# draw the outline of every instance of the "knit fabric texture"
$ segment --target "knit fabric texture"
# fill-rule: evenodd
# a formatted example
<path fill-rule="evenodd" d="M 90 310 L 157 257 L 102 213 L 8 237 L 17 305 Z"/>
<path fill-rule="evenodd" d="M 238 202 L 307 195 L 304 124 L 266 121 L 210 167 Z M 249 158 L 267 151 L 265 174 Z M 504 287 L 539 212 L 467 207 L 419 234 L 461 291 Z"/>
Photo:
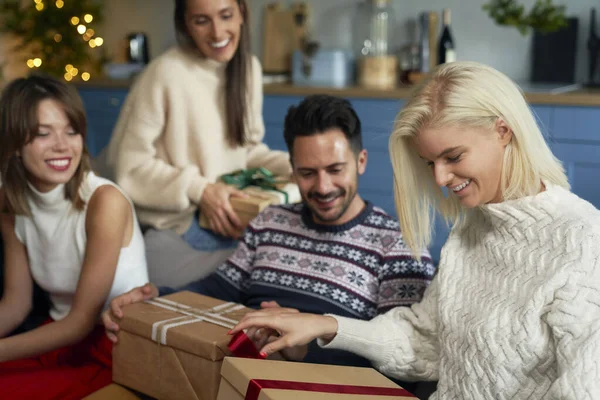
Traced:
<path fill-rule="evenodd" d="M 316 224 L 313 220 L 309 210 L 302 204 L 270 207 L 251 223 L 235 254 L 216 271 L 217 275 L 231 284 L 240 294 L 240 301 L 251 307 L 259 307 L 262 300 L 277 300 L 280 305 L 318 313 L 334 312 L 360 319 L 369 319 L 396 306 L 412 304 L 420 300 L 435 271 L 429 252 L 423 252 L 421 261 L 414 260 L 402 239 L 398 222 L 379 208 L 368 203 L 363 211 L 347 224 L 333 226 Z"/>
<path fill-rule="evenodd" d="M 383 373 L 403 379 L 422 380 L 439 380 L 438 390 L 430 399 L 600 399 L 600 257 L 600 212 L 590 204 L 563 188 L 547 184 L 544 193 L 516 200 L 483 206 L 475 211 L 464 228 L 453 230 L 443 249 L 438 272 L 420 304 L 397 308 L 368 322 L 338 317 L 338 335 L 325 347 L 349 350 L 370 359 Z"/>

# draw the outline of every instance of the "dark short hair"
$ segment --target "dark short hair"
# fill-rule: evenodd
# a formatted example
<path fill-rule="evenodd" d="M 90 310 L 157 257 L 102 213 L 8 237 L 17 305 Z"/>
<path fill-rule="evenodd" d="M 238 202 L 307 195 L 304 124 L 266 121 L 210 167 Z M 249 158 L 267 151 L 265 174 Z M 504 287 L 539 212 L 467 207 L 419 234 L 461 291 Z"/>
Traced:
<path fill-rule="evenodd" d="M 249 11 L 246 0 L 235 0 L 240 8 L 244 22 L 241 28 L 238 47 L 233 57 L 228 63 L 225 70 L 226 75 L 225 92 L 227 140 L 234 147 L 243 146 L 248 143 L 247 130 L 249 107 L 247 99 L 250 91 L 248 87 L 252 73 L 252 62 L 250 50 L 250 36 Z M 175 0 L 174 21 L 177 43 L 183 49 L 195 51 L 197 48 L 186 27 L 185 15 L 186 11 L 186 0 Z"/>
<path fill-rule="evenodd" d="M 22 78 L 14 80 L 5 87 L 0 98 L 0 180 L 4 186 L 6 202 L 5 206 L 11 214 L 30 215 L 30 209 L 26 199 L 27 180 L 25 168 L 18 155 L 24 146 L 33 141 L 38 129 L 38 106 L 43 100 L 52 99 L 60 103 L 63 107 L 66 115 L 73 129 L 82 136 L 83 146 L 80 164 L 71 180 L 65 186 L 65 196 L 72 201 L 77 209 L 83 209 L 85 204 L 79 194 L 79 189 L 87 172 L 91 170 L 90 163 L 90 157 L 85 144 L 87 133 L 87 121 L 83 104 L 76 90 L 72 87 L 51 77 L 34 75 L 27 78 Z"/>
<path fill-rule="evenodd" d="M 299 105 L 289 107 L 284 124 L 284 138 L 290 154 L 293 154 L 293 147 L 296 137 L 301 136 L 310 136 L 320 134 L 332 129 L 340 129 L 344 134 L 349 143 L 354 154 L 357 155 L 363 148 L 362 142 L 361 123 L 359 118 L 349 101 L 334 96 L 326 95 L 312 95 L 305 98 Z"/>

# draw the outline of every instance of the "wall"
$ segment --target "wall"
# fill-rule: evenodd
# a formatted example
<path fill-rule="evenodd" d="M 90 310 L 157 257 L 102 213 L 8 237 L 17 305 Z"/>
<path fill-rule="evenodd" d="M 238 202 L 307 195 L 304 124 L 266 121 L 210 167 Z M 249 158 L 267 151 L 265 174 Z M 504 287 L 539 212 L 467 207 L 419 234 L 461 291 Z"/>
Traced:
<path fill-rule="evenodd" d="M 3 87 L 3 81 L 7 81 L 19 76 L 23 75 L 27 72 L 28 68 L 20 58 L 11 54 L 10 49 L 18 43 L 16 39 L 7 35 L 2 35 L 0 38 L 0 66 L 3 66 L 0 70 L 0 88 Z"/>
<path fill-rule="evenodd" d="M 528 79 L 530 67 L 530 36 L 523 37 L 513 28 L 499 27 L 481 10 L 484 0 L 391 0 L 398 23 L 396 35 L 398 47 L 414 39 L 415 33 L 409 24 L 421 11 L 428 10 L 441 11 L 441 7 L 449 7 L 452 11 L 453 33 L 458 49 L 458 57 L 462 60 L 473 60 L 486 63 L 504 72 L 514 79 L 519 81 Z M 172 24 L 173 0 L 104 0 L 106 5 L 106 23 L 102 33 L 109 53 L 115 55 L 122 49 L 122 40 L 128 32 L 141 30 L 149 34 L 151 56 L 156 57 L 175 42 L 174 30 Z M 308 0 L 313 10 L 313 25 L 315 34 L 325 47 L 352 48 L 352 17 L 359 0 Z M 600 7 L 600 0 L 559 0 L 558 3 L 567 4 L 568 15 L 580 17 L 577 69 L 577 78 L 582 81 L 587 73 L 587 60 L 586 43 L 589 27 L 589 11 L 592 6 Z M 263 7 L 273 0 L 248 0 L 251 8 L 253 32 L 252 46 L 255 53 L 260 56 L 262 49 L 262 39 L 261 24 Z M 518 0 L 529 9 L 535 0 Z M 290 4 L 293 0 L 281 0 L 284 4 Z M 3 46 L 0 42 L 0 55 Z"/>
<path fill-rule="evenodd" d="M 104 0 L 105 7 L 105 22 L 104 35 L 109 52 L 113 56 L 123 49 L 123 41 L 128 33 L 140 31 L 147 33 L 150 47 L 149 49 L 151 57 L 156 57 L 175 43 L 175 35 L 173 25 L 173 18 L 174 0 Z"/>

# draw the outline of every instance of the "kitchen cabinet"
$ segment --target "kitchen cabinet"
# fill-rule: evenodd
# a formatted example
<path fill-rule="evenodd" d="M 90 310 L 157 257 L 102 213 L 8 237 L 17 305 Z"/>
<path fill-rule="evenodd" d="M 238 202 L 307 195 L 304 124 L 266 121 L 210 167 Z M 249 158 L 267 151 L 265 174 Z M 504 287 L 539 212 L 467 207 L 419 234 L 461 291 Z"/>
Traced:
<path fill-rule="evenodd" d="M 90 153 L 93 157 L 97 156 L 108 144 L 117 121 L 121 107 L 126 97 L 128 92 L 127 88 L 103 88 L 79 87 L 79 93 L 83 101 L 88 118 L 88 132 L 86 144 Z"/>
<path fill-rule="evenodd" d="M 600 209 L 600 109 L 596 108 L 572 107 L 556 107 L 552 110 L 550 139 L 551 147 L 555 155 L 562 161 L 568 175 L 572 191 L 593 204 Z"/>

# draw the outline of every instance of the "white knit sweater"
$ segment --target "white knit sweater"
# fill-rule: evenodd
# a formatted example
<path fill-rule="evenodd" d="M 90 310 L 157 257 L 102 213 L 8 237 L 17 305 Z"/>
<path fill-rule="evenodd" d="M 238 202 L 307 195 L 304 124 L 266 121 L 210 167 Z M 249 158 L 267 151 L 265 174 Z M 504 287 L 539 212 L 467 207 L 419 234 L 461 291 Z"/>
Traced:
<path fill-rule="evenodd" d="M 323 347 L 349 350 L 371 359 L 377 369 L 388 375 L 410 380 L 439 380 L 438 390 L 430 399 L 600 399 L 600 211 L 563 188 L 547 185 L 547 190 L 535 196 L 482 207 L 463 230 L 454 229 L 443 249 L 439 270 L 421 303 L 408 308 L 399 307 L 368 322 L 337 317 L 339 329 L 334 341 Z"/>

